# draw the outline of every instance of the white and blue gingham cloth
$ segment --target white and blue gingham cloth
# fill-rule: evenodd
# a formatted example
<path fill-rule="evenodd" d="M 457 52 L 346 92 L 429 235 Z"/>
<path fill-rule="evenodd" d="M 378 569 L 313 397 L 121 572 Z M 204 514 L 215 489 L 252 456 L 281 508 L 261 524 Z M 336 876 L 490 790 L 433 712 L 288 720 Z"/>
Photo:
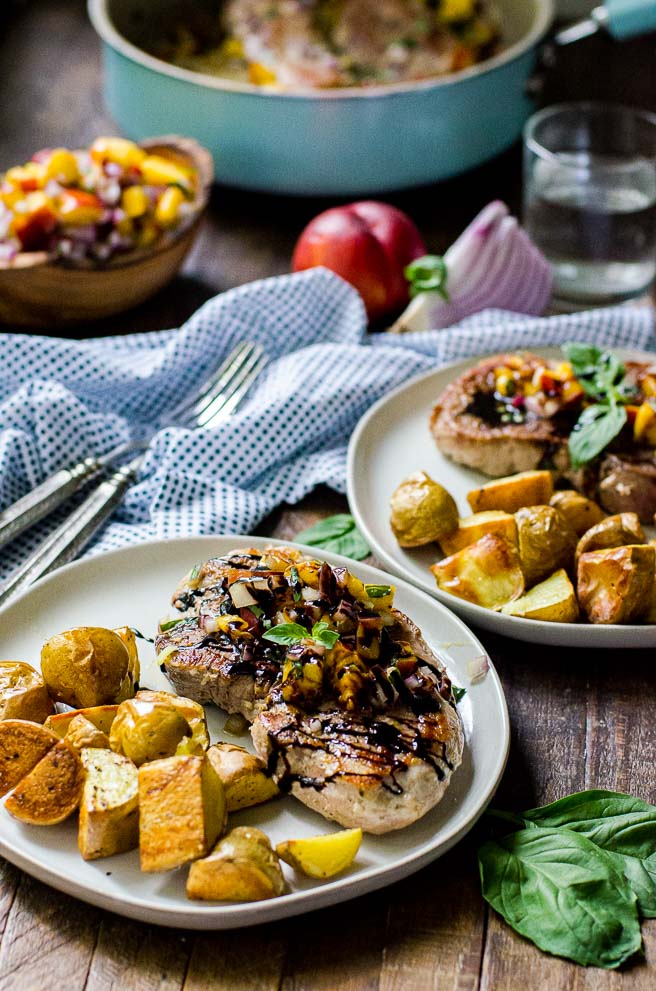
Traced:
<path fill-rule="evenodd" d="M 130 489 L 118 511 L 90 548 L 91 554 L 142 541 L 194 534 L 251 531 L 260 519 L 281 502 L 295 503 L 321 482 L 344 492 L 347 442 L 359 418 L 374 401 L 412 375 L 467 356 L 509 348 L 529 348 L 577 339 L 607 346 L 655 349 L 654 319 L 650 308 L 624 307 L 539 319 L 486 310 L 448 330 L 402 335 L 367 335 L 364 308 L 355 290 L 323 268 L 299 274 L 272 278 L 234 289 L 207 302 L 185 325 L 175 330 L 79 341 L 15 334 L 0 334 L 0 510 L 58 468 L 104 452 L 131 438 L 142 436 L 167 412 L 204 382 L 239 340 L 258 341 L 271 359 L 238 412 L 218 428 L 190 431 L 170 426 L 155 433 L 138 482 Z M 49 520 L 0 551 L 0 581 L 16 566 L 54 524 Z"/>

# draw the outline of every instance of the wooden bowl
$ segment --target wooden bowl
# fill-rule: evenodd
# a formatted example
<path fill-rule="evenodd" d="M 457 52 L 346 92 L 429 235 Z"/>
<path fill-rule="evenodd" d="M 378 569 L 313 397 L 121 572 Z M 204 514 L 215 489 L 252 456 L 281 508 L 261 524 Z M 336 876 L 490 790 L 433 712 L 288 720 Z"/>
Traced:
<path fill-rule="evenodd" d="M 180 267 L 194 240 L 207 204 L 213 178 L 213 164 L 211 154 L 194 140 L 172 135 L 140 141 L 140 147 L 182 164 L 195 166 L 199 179 L 194 214 L 170 240 L 148 249 L 135 249 L 103 264 L 88 262 L 72 264 L 50 259 L 45 252 L 21 252 L 9 261 L 0 261 L 0 321 L 10 326 L 49 328 L 61 328 L 112 315 L 135 306 L 150 297 L 171 280 Z"/>

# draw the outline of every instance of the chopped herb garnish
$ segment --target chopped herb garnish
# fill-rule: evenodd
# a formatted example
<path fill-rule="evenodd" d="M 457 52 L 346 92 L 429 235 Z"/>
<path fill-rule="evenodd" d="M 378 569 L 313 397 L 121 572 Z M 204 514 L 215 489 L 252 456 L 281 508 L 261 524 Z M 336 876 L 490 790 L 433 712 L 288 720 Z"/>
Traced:
<path fill-rule="evenodd" d="M 249 606 L 251 612 L 258 618 L 263 617 L 263 609 L 256 605 Z"/>
<path fill-rule="evenodd" d="M 371 599 L 386 597 L 392 593 L 392 587 L 385 585 L 366 584 L 365 588 L 368 595 Z"/>
<path fill-rule="evenodd" d="M 178 625 L 187 621 L 188 617 L 183 617 L 176 619 L 170 620 L 163 623 L 160 623 L 159 628 L 160 632 L 165 632 L 173 628 Z"/>
<path fill-rule="evenodd" d="M 452 692 L 454 700 L 457 705 L 467 693 L 466 689 L 452 684 Z"/>
<path fill-rule="evenodd" d="M 290 569 L 290 585 L 292 589 L 293 598 L 296 603 L 302 599 L 301 587 L 300 589 L 301 583 L 297 568 L 293 565 Z"/>

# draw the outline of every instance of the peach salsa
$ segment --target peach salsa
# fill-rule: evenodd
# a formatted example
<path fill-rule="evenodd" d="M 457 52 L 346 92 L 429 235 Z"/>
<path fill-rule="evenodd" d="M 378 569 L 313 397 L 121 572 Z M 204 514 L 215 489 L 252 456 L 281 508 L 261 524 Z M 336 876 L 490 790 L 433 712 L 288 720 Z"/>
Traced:
<path fill-rule="evenodd" d="M 21 252 L 43 252 L 64 263 L 103 263 L 117 255 L 138 249 L 148 249 L 177 229 L 194 213 L 198 182 L 197 169 L 146 150 L 132 141 L 115 137 L 98 137 L 89 149 L 72 151 L 62 147 L 39 150 L 26 164 L 10 168 L 0 176 L 0 262 L 10 262 Z"/>

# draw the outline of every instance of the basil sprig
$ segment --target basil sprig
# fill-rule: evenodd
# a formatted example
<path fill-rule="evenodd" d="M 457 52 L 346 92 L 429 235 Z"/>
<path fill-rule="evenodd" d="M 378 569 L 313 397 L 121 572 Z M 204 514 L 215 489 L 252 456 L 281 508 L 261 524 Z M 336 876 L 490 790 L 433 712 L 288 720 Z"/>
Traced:
<path fill-rule="evenodd" d="M 320 521 L 315 525 L 302 531 L 295 536 L 296 541 L 357 560 L 362 560 L 371 553 L 369 548 L 356 526 L 354 518 L 349 514 L 337 514 Z"/>
<path fill-rule="evenodd" d="M 583 410 L 569 438 L 569 452 L 573 468 L 580 467 L 597 457 L 621 431 L 628 419 L 624 404 L 632 397 L 632 389 L 624 382 L 625 367 L 613 352 L 601 350 L 593 345 L 572 342 L 564 345 L 563 350 L 571 365 L 576 378 L 586 394 L 595 403 Z"/>
<path fill-rule="evenodd" d="M 286 623 L 276 625 L 263 634 L 263 639 L 282 645 L 289 646 L 298 644 L 306 640 L 310 640 L 329 649 L 333 647 L 339 638 L 339 633 L 331 629 L 325 621 L 320 621 L 314 624 L 311 631 L 296 623 Z"/>
<path fill-rule="evenodd" d="M 512 834 L 485 843 L 478 852 L 483 896 L 514 929 L 546 951 L 584 964 L 614 969 L 641 948 L 639 913 L 646 917 L 656 917 L 656 808 L 631 796 L 603 790 L 591 790 L 570 795 L 546 806 L 515 814 L 490 809 L 489 815 L 518 828 Z"/>

